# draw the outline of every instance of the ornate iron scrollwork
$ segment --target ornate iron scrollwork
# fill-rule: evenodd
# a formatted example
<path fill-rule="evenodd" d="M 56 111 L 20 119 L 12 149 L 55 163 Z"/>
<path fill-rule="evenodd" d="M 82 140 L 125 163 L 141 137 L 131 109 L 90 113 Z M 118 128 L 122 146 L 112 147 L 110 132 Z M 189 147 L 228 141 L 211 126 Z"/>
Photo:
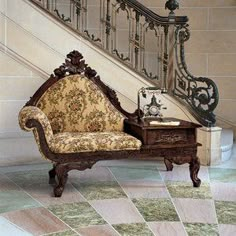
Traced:
<path fill-rule="evenodd" d="M 157 75 L 153 75 L 151 71 L 149 74 L 145 68 L 142 69 L 142 70 L 147 77 L 152 80 L 158 80 L 159 79 Z"/>
<path fill-rule="evenodd" d="M 173 11 L 179 8 L 179 3 L 175 0 L 168 0 L 165 5 L 165 9 L 168 8 L 171 12 L 169 13 L 173 14 L 174 12 Z"/>
<path fill-rule="evenodd" d="M 218 91 L 216 84 L 210 79 L 205 77 L 195 77 L 188 71 L 187 66 L 185 61 L 184 48 L 184 44 L 190 37 L 190 33 L 187 24 L 176 26 L 175 35 L 175 51 L 177 67 L 175 71 L 175 86 L 173 91 L 174 95 L 183 100 L 192 108 L 193 114 L 198 121 L 202 124 L 206 126 L 213 126 L 215 123 L 215 116 L 213 112 L 216 107 L 218 103 L 219 98 Z"/>
<path fill-rule="evenodd" d="M 101 42 L 101 39 L 97 37 L 96 39 L 94 34 L 92 34 L 90 35 L 88 31 L 89 30 L 84 30 L 84 32 L 92 41 L 97 42 Z"/>
<path fill-rule="evenodd" d="M 124 54 L 122 53 L 120 54 L 117 49 L 114 49 L 113 51 L 117 56 L 117 57 L 123 61 L 130 61 L 130 58 L 128 57 L 124 57 Z"/>
<path fill-rule="evenodd" d="M 60 14 L 58 10 L 59 9 L 56 9 L 54 10 L 59 18 L 65 22 L 71 22 L 71 18 L 69 17 L 65 17 L 65 15 L 64 14 Z"/>
<path fill-rule="evenodd" d="M 118 14 L 121 8 L 122 11 L 126 11 L 127 15 L 127 19 L 129 19 L 129 13 L 127 9 L 126 4 L 124 2 L 120 2 L 120 4 L 116 11 Z M 117 2 L 119 2 L 118 0 Z"/>
<path fill-rule="evenodd" d="M 74 0 L 74 2 L 76 9 L 76 14 L 79 15 L 80 15 L 80 13 L 82 9 L 81 0 Z"/>

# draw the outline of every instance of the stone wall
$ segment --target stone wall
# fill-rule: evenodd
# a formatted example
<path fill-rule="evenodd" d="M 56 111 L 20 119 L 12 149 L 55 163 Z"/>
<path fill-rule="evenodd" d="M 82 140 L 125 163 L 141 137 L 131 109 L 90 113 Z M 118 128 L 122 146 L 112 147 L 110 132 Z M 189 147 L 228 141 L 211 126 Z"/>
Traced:
<path fill-rule="evenodd" d="M 20 127 L 18 125 L 18 115 L 19 111 L 32 95 L 32 91 L 34 91 L 45 81 L 23 65 L 18 62 L 11 57 L 4 53 L 5 52 L 0 51 L 0 86 L 1 90 L 0 97 L 0 138 L 4 137 L 4 138 L 8 137 L 17 136 L 21 135 L 20 131 Z"/>

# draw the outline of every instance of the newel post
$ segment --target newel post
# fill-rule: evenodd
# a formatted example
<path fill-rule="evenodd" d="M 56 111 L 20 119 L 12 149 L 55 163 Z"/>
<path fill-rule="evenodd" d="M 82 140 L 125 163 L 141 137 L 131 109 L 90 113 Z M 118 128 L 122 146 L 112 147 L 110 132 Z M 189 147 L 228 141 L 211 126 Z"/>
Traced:
<path fill-rule="evenodd" d="M 165 81 L 165 82 L 167 86 L 167 90 L 170 94 L 171 93 L 173 89 L 174 79 L 174 49 L 175 39 L 174 35 L 175 29 L 175 23 L 176 23 L 174 10 L 178 9 L 179 7 L 179 3 L 175 0 L 168 0 L 165 5 L 165 9 L 169 9 L 170 10 L 168 18 L 169 18 L 169 22 L 174 23 L 169 25 L 168 34 L 168 68 L 167 81 Z"/>
<path fill-rule="evenodd" d="M 165 10 L 167 7 L 170 11 L 169 15 L 175 15 L 174 10 L 179 9 L 179 3 L 175 0 L 168 0 L 165 5 Z"/>

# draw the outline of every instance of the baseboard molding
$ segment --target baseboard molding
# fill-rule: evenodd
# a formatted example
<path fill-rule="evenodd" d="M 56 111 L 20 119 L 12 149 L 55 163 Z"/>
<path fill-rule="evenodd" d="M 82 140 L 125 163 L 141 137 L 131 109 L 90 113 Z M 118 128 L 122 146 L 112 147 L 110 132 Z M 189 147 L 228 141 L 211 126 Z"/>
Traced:
<path fill-rule="evenodd" d="M 21 137 L 16 138 L 10 137 L 12 138 L 1 138 L 0 141 L 0 151 L 1 149 L 0 158 L 0 166 L 19 165 L 25 164 L 40 163 L 46 162 L 46 160 L 42 158 L 35 141 L 33 137 Z"/>

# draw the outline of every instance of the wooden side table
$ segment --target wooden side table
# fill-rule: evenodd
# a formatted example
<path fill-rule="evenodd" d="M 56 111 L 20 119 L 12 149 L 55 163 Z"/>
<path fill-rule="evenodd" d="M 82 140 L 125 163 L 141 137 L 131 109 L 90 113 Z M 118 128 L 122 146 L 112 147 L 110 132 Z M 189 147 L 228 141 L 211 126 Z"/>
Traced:
<path fill-rule="evenodd" d="M 124 124 L 124 128 L 125 132 L 137 138 L 142 141 L 140 153 L 146 156 L 153 156 L 164 157 L 164 162 L 168 171 L 171 171 L 173 168 L 173 163 L 180 165 L 181 164 L 189 163 L 190 175 L 194 187 L 199 187 L 202 181 L 197 177 L 200 167 L 200 162 L 197 156 L 197 147 L 202 145 L 196 142 L 196 128 L 201 127 L 201 125 L 196 124 L 189 122 L 177 119 L 171 118 L 166 118 L 162 121 L 167 122 L 177 122 L 180 124 L 175 126 L 171 125 L 150 124 L 158 120 L 151 119 L 139 120 L 133 120 L 125 119 Z"/>

